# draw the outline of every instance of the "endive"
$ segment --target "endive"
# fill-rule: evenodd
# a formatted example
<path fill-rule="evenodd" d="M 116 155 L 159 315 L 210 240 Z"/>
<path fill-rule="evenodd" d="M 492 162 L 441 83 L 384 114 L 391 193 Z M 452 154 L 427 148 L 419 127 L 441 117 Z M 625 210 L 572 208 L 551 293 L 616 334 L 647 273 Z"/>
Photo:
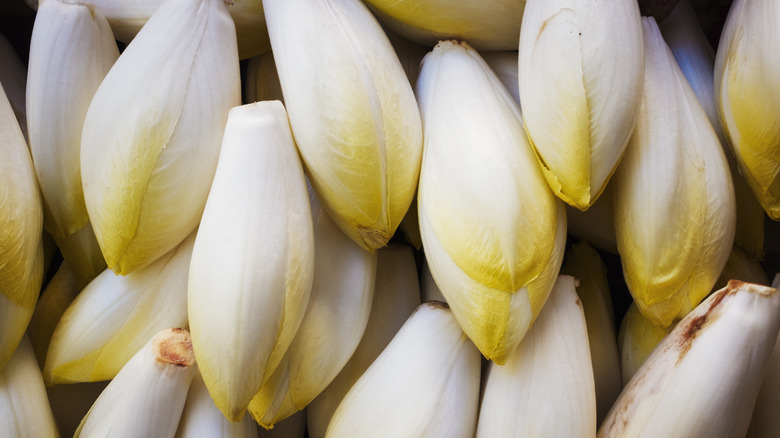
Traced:
<path fill-rule="evenodd" d="M 194 232 L 176 248 L 146 267 L 125 276 L 118 275 L 107 269 L 87 285 L 64 312 L 51 337 L 44 368 L 44 377 L 48 384 L 95 381 L 112 379 L 129 359 L 156 333 L 167 327 L 187 327 L 187 279 L 195 236 Z"/>
<path fill-rule="evenodd" d="M 767 366 L 767 371 L 763 379 L 760 390 L 757 397 L 747 434 L 747 438 L 770 438 L 776 435 L 778 430 L 780 430 L 780 420 L 776 414 L 776 408 L 780 394 L 780 336 L 778 336 Z M 775 276 L 772 287 L 776 288 L 780 287 L 780 276 Z"/>
<path fill-rule="evenodd" d="M 575 277 L 578 281 L 576 292 L 581 301 L 585 319 L 596 394 L 597 424 L 603 419 L 622 389 L 620 366 L 620 357 L 617 343 L 612 300 L 608 283 L 607 268 L 596 251 L 584 240 L 570 247 L 566 255 L 567 261 L 560 272 Z"/>
<path fill-rule="evenodd" d="M 776 48 L 780 40 L 780 30 L 776 25 L 780 12 L 780 3 L 773 0 L 735 0 L 732 5 L 721 36 L 715 63 L 714 86 L 722 123 L 737 159 L 738 168 L 767 214 L 774 220 L 780 220 L 780 118 L 780 84 L 776 79 L 776 73 L 780 68 L 780 59 L 776 55 Z"/>
<path fill-rule="evenodd" d="M 712 295 L 684 318 L 661 343 L 625 388 L 599 430 L 599 437 L 703 437 L 712 438 L 745 436 L 753 408 L 780 326 L 780 291 L 773 288 L 731 280 L 728 286 Z"/>
<path fill-rule="evenodd" d="M 266 101 L 233 108 L 228 119 L 217 170 L 194 246 L 188 282 L 188 312 L 194 348 L 203 378 L 216 405 L 232 422 L 240 420 L 254 395 L 258 392 L 264 379 L 270 377 L 284 356 L 300 325 L 309 300 L 314 270 L 314 241 L 310 203 L 303 171 L 290 130 L 285 109 L 279 101 Z"/>
<path fill-rule="evenodd" d="M 727 259 L 733 243 L 735 227 L 735 196 L 727 162 L 716 135 L 705 113 L 666 45 L 653 18 L 643 18 L 645 41 L 645 85 L 639 119 L 622 162 L 615 175 L 614 196 L 615 225 L 618 249 L 622 259 L 624 277 L 639 310 L 655 324 L 665 326 L 688 313 L 709 293 Z"/>
<path fill-rule="evenodd" d="M 566 236 L 565 210 L 547 185 L 525 134 L 517 104 L 482 58 L 466 43 L 442 41 L 423 60 L 417 91 L 425 132 L 425 149 L 418 196 L 420 227 L 427 261 L 433 276 L 461 326 L 485 357 L 502 364 L 530 327 L 550 292 L 561 264 Z"/>
<path fill-rule="evenodd" d="M 264 0 L 264 8 L 278 73 L 294 136 L 311 182 L 324 207 L 344 233 L 367 250 L 372 251 L 385 245 L 394 233 L 412 201 L 419 176 L 422 145 L 420 118 L 412 89 L 401 65 L 383 30 L 360 0 L 309 1 L 305 0 Z"/>
<path fill-rule="evenodd" d="M 445 303 L 429 302 L 421 304 L 395 336 L 391 342 L 354 385 L 341 402 L 328 427 L 326 437 L 353 437 L 364 436 L 400 438 L 423 437 L 472 437 L 476 426 L 479 394 L 480 364 L 479 352 L 464 334 Z"/>
<path fill-rule="evenodd" d="M 488 5 L 479 0 L 367 0 L 373 11 L 384 24 L 399 34 L 414 41 L 430 46 L 443 39 L 459 39 L 468 41 L 474 47 L 480 50 L 508 50 L 516 48 L 524 7 L 527 0 L 503 0 L 491 1 Z"/>
<path fill-rule="evenodd" d="M 622 385 L 626 385 L 647 359 L 655 348 L 674 328 L 674 323 L 666 328 L 656 325 L 642 314 L 638 309 L 635 303 L 632 303 L 623 317 L 618 337 L 618 341 L 621 357 L 621 369 Z"/>
<path fill-rule="evenodd" d="M 258 394 L 254 396 L 249 406 L 250 413 L 261 426 L 270 427 L 305 407 L 330 384 L 353 354 L 363 335 L 369 316 L 374 290 L 377 265 L 377 256 L 366 251 L 342 233 L 322 208 L 316 196 L 310 191 L 311 208 L 313 217 L 315 250 L 313 282 L 309 302 L 301 324 L 287 352 L 287 358 L 263 384 Z"/>
<path fill-rule="evenodd" d="M 144 437 L 173 438 L 182 413 L 190 384 L 197 370 L 189 333 L 184 329 L 170 328 L 158 333 L 142 347 L 122 369 L 100 395 L 84 418 L 75 433 L 73 438 L 107 437 L 116 438 Z"/>
<path fill-rule="evenodd" d="M 743 176 L 739 174 L 736 160 L 721 126 L 713 82 L 714 68 L 714 53 L 697 19 L 696 14 L 688 0 L 682 0 L 659 27 L 679 66 L 706 113 L 720 141 L 729 164 L 735 191 L 737 206 L 735 244 L 746 250 L 752 257 L 758 260 L 763 259 L 764 227 L 764 211 Z"/>
<path fill-rule="evenodd" d="M 483 58 L 491 68 L 518 104 L 520 105 L 518 82 L 518 52 L 514 51 L 486 51 L 480 53 Z"/>
<path fill-rule="evenodd" d="M 20 437 L 55 438 L 59 435 L 32 346 L 28 338 L 24 337 L 12 357 L 0 372 L 0 424 L 2 424 L 2 436 L 11 438 Z"/>
<path fill-rule="evenodd" d="M 480 438 L 503 437 L 586 438 L 595 437 L 597 425 L 596 397 L 585 316 L 582 305 L 575 289 L 576 281 L 573 276 L 563 275 L 558 278 L 549 298 L 534 325 L 520 344 L 510 355 L 505 365 L 501 366 L 491 362 L 482 398 L 476 436 Z"/>
<path fill-rule="evenodd" d="M 80 165 L 80 154 L 82 131 L 88 108 L 95 92 L 120 54 L 106 18 L 94 7 L 83 3 L 59 0 L 46 0 L 41 3 L 36 15 L 30 45 L 27 86 L 27 120 L 31 153 L 45 206 L 44 226 L 55 238 L 64 238 L 83 228 L 89 220 L 83 194 Z"/>
<path fill-rule="evenodd" d="M 389 343 L 410 315 L 420 305 L 420 293 L 416 267 L 412 249 L 407 246 L 393 246 L 380 249 L 378 255 L 375 289 L 368 321 L 364 334 L 353 355 L 328 387 L 313 400 L 306 409 L 306 413 L 309 437 L 320 438 L 325 437 L 325 432 L 334 412 L 347 392 Z"/>
<path fill-rule="evenodd" d="M 643 58 L 642 32 L 638 4 L 633 0 L 527 0 L 519 41 L 518 68 L 519 92 L 524 120 L 529 137 L 537 152 L 548 183 L 558 197 L 581 210 L 587 210 L 601 194 L 621 159 L 636 121 L 642 94 Z"/>
<path fill-rule="evenodd" d="M 195 373 L 189 388 L 186 400 L 176 434 L 176 438 L 220 437 L 225 438 L 258 438 L 257 424 L 247 414 L 239 422 L 232 422 L 227 419 L 214 404 L 202 378 L 199 373 Z"/>
<path fill-rule="evenodd" d="M 0 370 L 4 366 L 20 341 L 30 320 L 40 292 L 43 273 L 42 223 L 43 219 L 42 203 L 27 145 L 13 111 L 2 87 L 0 85 L 0 154 L 3 158 L 0 162 L 0 207 L 0 281 Z"/>
<path fill-rule="evenodd" d="M 229 108 L 240 104 L 240 78 L 233 22 L 223 0 L 165 0 L 122 54 L 101 83 L 89 107 L 84 124 L 81 149 L 81 167 L 84 196 L 91 223 L 109 268 L 123 275 L 145 266 L 172 249 L 194 230 L 200 219 L 219 155 L 220 143 Z"/>

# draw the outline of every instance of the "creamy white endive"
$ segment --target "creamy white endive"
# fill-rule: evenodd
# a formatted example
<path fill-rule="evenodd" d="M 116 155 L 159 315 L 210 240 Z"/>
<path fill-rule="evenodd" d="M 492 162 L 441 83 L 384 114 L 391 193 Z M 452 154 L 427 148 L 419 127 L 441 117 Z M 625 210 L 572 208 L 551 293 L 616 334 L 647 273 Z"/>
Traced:
<path fill-rule="evenodd" d="M 346 235 L 369 251 L 383 247 L 393 235 L 412 201 L 418 181 L 422 148 L 420 117 L 412 89 L 397 56 L 380 25 L 360 0 L 340 0 L 312 2 L 307 0 L 264 0 L 264 8 L 275 61 L 293 133 L 311 183 L 326 210 Z"/>
<path fill-rule="evenodd" d="M 519 91 L 525 125 L 549 184 L 558 197 L 581 210 L 589 208 L 601 194 L 621 159 L 636 121 L 642 94 L 643 47 L 639 8 L 635 0 L 527 0 L 520 33 L 518 63 Z"/>
<path fill-rule="evenodd" d="M 42 237 L 43 207 L 32 163 L 25 139 L 2 86 L 0 86 L 0 153 L 3 158 L 0 162 L 0 176 L 2 180 L 0 187 L 0 221 L 0 370 L 8 360 L 24 334 L 39 295 L 43 274 L 43 252 Z"/>
<path fill-rule="evenodd" d="M 105 270 L 85 287 L 63 313 L 52 334 L 44 367 L 44 377 L 49 385 L 64 383 L 110 380 L 116 375 L 128 360 L 155 334 L 164 328 L 173 327 L 187 328 L 187 282 L 195 232 L 176 248 L 146 267 L 124 276 L 118 275 L 110 270 Z"/>
<path fill-rule="evenodd" d="M 688 0 L 681 0 L 668 17 L 659 26 L 664 39 L 673 53 L 678 65 L 688 81 L 707 115 L 723 147 L 730 168 L 736 196 L 737 208 L 737 223 L 734 244 L 744 249 L 756 260 L 762 259 L 764 254 L 764 211 L 743 176 L 739 172 L 736 159 L 721 125 L 713 82 L 715 54 L 700 25 L 695 12 Z"/>
<path fill-rule="evenodd" d="M 59 437 L 58 428 L 54 419 L 36 357 L 29 339 L 24 337 L 9 361 L 0 371 L 0 420 L 3 436 L 11 438 L 20 437 L 30 437 L 53 438 Z"/>
<path fill-rule="evenodd" d="M 618 341 L 621 357 L 621 378 L 623 387 L 627 384 L 648 358 L 654 349 L 675 326 L 674 322 L 669 327 L 663 327 L 656 325 L 639 311 L 635 303 L 632 303 L 623 317 L 618 336 Z"/>
<path fill-rule="evenodd" d="M 584 240 L 570 247 L 566 255 L 566 262 L 560 272 L 575 277 L 578 283 L 576 292 L 581 301 L 585 319 L 596 394 L 597 424 L 604 418 L 622 389 L 620 356 L 617 343 L 614 313 L 607 275 L 607 268 L 596 251 Z"/>
<path fill-rule="evenodd" d="M 200 374 L 196 373 L 191 382 L 184 407 L 175 437 L 182 438 L 216 437 L 227 438 L 258 438 L 258 429 L 256 424 L 247 413 L 239 422 L 230 422 L 215 405 Z"/>
<path fill-rule="evenodd" d="M 392 339 L 411 314 L 420 305 L 420 293 L 416 265 L 412 249 L 407 246 L 392 246 L 383 248 L 378 251 L 376 281 L 369 319 L 360 342 L 349 360 L 327 388 L 318 395 L 306 408 L 306 417 L 309 436 L 313 438 L 323 438 L 331 418 L 344 396 Z"/>
<path fill-rule="evenodd" d="M 732 4 L 719 42 L 714 71 L 714 87 L 722 124 L 736 157 L 739 170 L 768 215 L 775 220 L 780 220 L 780 118 L 780 83 L 775 79 L 780 66 L 780 59 L 776 55 L 776 49 L 780 40 L 780 30 L 776 24 L 780 16 L 780 3 L 773 0 L 735 0 Z"/>
<path fill-rule="evenodd" d="M 246 59 L 268 51 L 270 47 L 261 0 L 223 0 L 228 6 L 228 10 L 235 23 L 239 54 L 241 59 Z M 164 0 L 79 0 L 79 2 L 92 5 L 106 17 L 117 39 L 126 43 L 131 41 Z"/>
<path fill-rule="evenodd" d="M 81 173 L 86 206 L 93 229 L 109 268 L 122 276 L 147 265 L 172 249 L 193 231 L 200 220 L 219 155 L 220 145 L 229 108 L 240 104 L 240 78 L 234 26 L 223 0 L 165 0 L 124 51 L 100 85 L 89 107 L 84 124 L 81 148 Z"/>
<path fill-rule="evenodd" d="M 554 283 L 562 260 L 566 235 L 566 220 L 563 205 L 548 187 L 525 133 L 517 104 L 482 58 L 466 42 L 442 41 L 424 58 L 417 84 L 417 93 L 424 126 L 425 146 L 418 196 L 418 212 L 425 255 L 432 274 L 462 328 L 486 357 L 502 364 L 521 339 L 542 307 Z"/>
<path fill-rule="evenodd" d="M 613 198 L 617 244 L 627 285 L 640 311 L 655 324 L 667 326 L 693 309 L 710 291 L 727 259 L 733 243 L 735 228 L 735 194 L 728 165 L 717 136 L 691 88 L 676 63 L 653 18 L 643 18 L 646 62 L 644 93 L 637 125 L 623 159 L 614 177 Z"/>
<path fill-rule="evenodd" d="M 314 273 L 310 299 L 300 326 L 287 352 L 287 358 L 264 383 L 249 405 L 250 413 L 260 425 L 270 428 L 278 422 L 303 409 L 330 384 L 353 354 L 362 338 L 369 317 L 376 280 L 377 256 L 366 251 L 342 233 L 322 208 L 316 196 L 310 191 L 310 196 L 314 230 Z"/>
<path fill-rule="evenodd" d="M 408 39 L 430 46 L 443 39 L 457 39 L 469 41 L 472 46 L 480 50 L 509 50 L 516 49 L 524 7 L 527 0 L 494 0 L 487 3 L 480 0 L 367 0 L 366 2 L 384 25 Z"/>
<path fill-rule="evenodd" d="M 780 326 L 780 291 L 769 287 L 732 280 L 727 287 L 711 295 L 683 319 L 658 346 L 623 391 L 599 429 L 599 437 L 696 437 L 719 438 L 745 436 L 754 406 Z"/>
<path fill-rule="evenodd" d="M 314 272 L 314 243 L 312 219 L 305 178 L 283 105 L 277 101 L 266 101 L 233 108 L 230 112 L 217 170 L 194 246 L 188 282 L 188 313 L 194 348 L 203 378 L 216 405 L 229 420 L 239 421 L 265 378 L 270 377 L 285 355 L 302 320 L 309 300 Z"/>
<path fill-rule="evenodd" d="M 380 437 L 439 437 L 444 438 L 473 437 L 477 419 L 481 364 L 479 352 L 462 331 L 445 303 L 429 302 L 419 306 L 387 346 L 344 397 L 329 424 L 326 434 L 330 438 L 367 436 Z"/>
<path fill-rule="evenodd" d="M 179 328 L 170 328 L 161 331 L 148 341 L 127 363 L 100 395 L 84 417 L 75 433 L 73 438 L 93 438 L 104 437 L 119 438 L 144 437 L 173 438 L 183 411 L 190 384 L 197 370 L 189 332 Z"/>
<path fill-rule="evenodd" d="M 501 437 L 526 437 L 563 438 L 570 437 L 595 438 L 597 425 L 596 395 L 588 339 L 588 330 L 582 304 L 575 289 L 576 281 L 574 277 L 562 274 L 557 280 L 548 300 L 531 329 L 521 343 L 511 354 L 502 367 L 491 362 L 482 398 L 476 436 L 480 438 Z"/>
<path fill-rule="evenodd" d="M 44 227 L 54 236 L 64 238 L 83 228 L 89 220 L 82 190 L 80 155 L 82 130 L 89 105 L 100 84 L 118 57 L 119 52 L 109 25 L 104 16 L 93 6 L 83 3 L 60 0 L 46 0 L 41 3 L 36 14 L 30 45 L 26 94 L 29 143 L 37 177 L 45 205 Z"/>

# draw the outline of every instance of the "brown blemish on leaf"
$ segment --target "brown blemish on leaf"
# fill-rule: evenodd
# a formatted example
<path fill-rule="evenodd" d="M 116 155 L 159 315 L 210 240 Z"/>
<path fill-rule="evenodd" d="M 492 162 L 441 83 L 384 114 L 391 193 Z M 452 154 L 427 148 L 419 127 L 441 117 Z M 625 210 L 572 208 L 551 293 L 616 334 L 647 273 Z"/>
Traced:
<path fill-rule="evenodd" d="M 162 331 L 156 335 L 152 342 L 152 346 L 158 361 L 165 363 L 183 367 L 188 367 L 193 365 L 195 361 L 190 334 L 187 330 L 179 328 L 170 328 Z"/>

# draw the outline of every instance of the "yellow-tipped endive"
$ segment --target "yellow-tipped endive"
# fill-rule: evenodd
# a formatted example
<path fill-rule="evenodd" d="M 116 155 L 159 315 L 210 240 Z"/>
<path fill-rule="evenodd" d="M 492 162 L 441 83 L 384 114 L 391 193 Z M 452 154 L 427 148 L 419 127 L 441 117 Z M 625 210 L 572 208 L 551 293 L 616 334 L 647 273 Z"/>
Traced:
<path fill-rule="evenodd" d="M 661 23 L 659 27 L 679 66 L 700 102 L 717 134 L 729 163 L 736 196 L 737 210 L 735 244 L 746 250 L 752 257 L 758 260 L 763 258 L 764 228 L 764 211 L 745 180 L 739 173 L 736 160 L 721 126 L 713 82 L 714 68 L 714 53 L 699 23 L 695 13 L 688 0 L 681 0 L 666 20 Z"/>
<path fill-rule="evenodd" d="M 309 302 L 301 324 L 287 352 L 288 357 L 264 383 L 249 405 L 249 412 L 261 426 L 271 428 L 277 423 L 305 407 L 330 384 L 353 354 L 363 335 L 369 316 L 376 280 L 377 256 L 366 251 L 342 233 L 322 208 L 317 198 L 310 191 L 311 207 L 313 217 L 315 257 L 313 282 Z"/>
<path fill-rule="evenodd" d="M 481 364 L 479 352 L 462 331 L 446 304 L 438 302 L 430 302 L 421 304 L 384 350 L 352 387 L 341 402 L 328 427 L 326 437 L 334 438 L 363 436 L 408 438 L 417 437 L 473 437 L 477 419 Z"/>
<path fill-rule="evenodd" d="M 599 437 L 695 437 L 721 438 L 745 436 L 756 399 L 780 326 L 780 290 L 768 287 L 732 280 L 727 287 L 711 295 L 683 319 L 658 346 L 623 391 L 599 430 Z"/>
<path fill-rule="evenodd" d="M 378 256 L 375 289 L 368 321 L 364 334 L 353 355 L 341 371 L 325 390 L 310 403 L 306 410 L 309 437 L 323 438 L 333 414 L 348 391 L 389 343 L 420 302 L 419 282 L 413 252 L 409 246 L 391 246 L 377 251 Z"/>
<path fill-rule="evenodd" d="M 420 287 L 421 293 L 421 302 L 432 301 L 436 301 L 447 302 L 434 279 L 429 268 L 427 261 L 424 260 L 421 275 L 421 283 Z"/>
<path fill-rule="evenodd" d="M 258 438 L 304 438 L 306 433 L 306 410 L 298 412 L 290 417 L 279 423 L 272 429 L 268 430 L 258 426 Z"/>
<path fill-rule="evenodd" d="M 576 290 L 582 304 L 587 328 L 587 333 L 595 385 L 597 409 L 597 425 L 604 418 L 622 389 L 620 365 L 620 356 L 617 343 L 612 301 L 607 278 L 607 269 L 598 254 L 585 240 L 569 248 L 566 257 L 567 261 L 560 272 L 576 277 L 579 283 Z"/>
<path fill-rule="evenodd" d="M 25 138 L 27 138 L 26 107 L 26 92 L 27 68 L 16 53 L 13 47 L 10 43 L 4 36 L 0 35 L 0 63 L 3 67 L 0 70 L 0 84 L 4 90 Z"/>
<path fill-rule="evenodd" d="M 442 41 L 423 60 L 417 90 L 424 125 L 425 147 L 418 197 L 420 227 L 428 265 L 459 324 L 486 357 L 502 364 L 530 327 L 552 289 L 562 260 L 566 235 L 565 209 L 548 187 L 525 133 L 517 104 L 490 68 L 466 42 Z"/>
<path fill-rule="evenodd" d="M 657 326 L 640 312 L 635 303 L 632 303 L 623 317 L 618 337 L 618 344 L 620 349 L 622 385 L 625 386 L 648 358 L 654 349 L 675 326 L 674 323 L 667 327 Z"/>
<path fill-rule="evenodd" d="M 240 79 L 234 27 L 224 0 L 165 0 L 133 41 L 129 44 L 100 85 L 90 105 L 84 124 L 81 151 L 81 167 L 85 201 L 92 226 L 109 268 L 118 274 L 124 275 L 147 265 L 175 247 L 195 229 L 201 217 L 218 158 L 222 136 L 229 108 L 240 104 Z"/>
<path fill-rule="evenodd" d="M 780 40 L 780 30 L 775 24 L 780 16 L 780 3 L 773 0 L 737 0 L 732 3 L 726 23 L 722 31 L 715 62 L 714 77 L 715 96 L 718 103 L 721 121 L 737 159 L 739 170 L 768 215 L 775 220 L 780 220 L 780 117 L 780 85 L 775 79 L 780 66 L 780 60 L 776 55 L 776 49 Z"/>
<path fill-rule="evenodd" d="M 32 437 L 49 438 L 57 438 L 59 434 L 32 346 L 28 338 L 24 337 L 9 361 L 0 372 L 0 423 L 2 427 L 2 436 L 10 438 Z"/>
<path fill-rule="evenodd" d="M 645 38 L 645 85 L 639 119 L 622 162 L 616 173 L 613 195 L 617 241 L 626 283 L 640 311 L 656 325 L 667 326 L 693 309 L 710 291 L 727 259 L 733 243 L 735 228 L 735 196 L 728 165 L 716 134 L 691 88 L 676 63 L 653 18 L 643 18 Z"/>
<path fill-rule="evenodd" d="M 216 405 L 231 421 L 239 421 L 264 380 L 270 377 L 285 355 L 300 325 L 309 300 L 314 272 L 314 243 L 312 219 L 305 178 L 283 105 L 277 101 L 266 101 L 233 108 L 228 119 L 218 166 L 195 243 L 188 282 L 188 312 L 194 347 L 203 378 Z"/>
<path fill-rule="evenodd" d="M 230 422 L 215 405 L 200 374 L 196 373 L 190 385 L 186 400 L 176 434 L 176 438 L 192 438 L 211 437 L 234 438 L 258 438 L 258 427 L 250 416 L 246 414 L 239 422 Z"/>
<path fill-rule="evenodd" d="M 726 286 L 729 280 L 734 279 L 746 282 L 764 285 L 769 285 L 769 280 L 763 267 L 752 257 L 738 247 L 733 247 L 716 283 L 712 290 L 719 290 Z"/>
<path fill-rule="evenodd" d="M 614 0 L 607 2 L 596 0 L 527 0 L 520 33 L 518 62 L 519 92 L 524 120 L 529 137 L 535 148 L 549 185 L 558 197 L 581 210 L 587 210 L 601 194 L 621 159 L 636 121 L 642 94 L 643 56 L 642 30 L 637 2 L 632 0 Z"/>
<path fill-rule="evenodd" d="M 760 390 L 758 394 L 747 434 L 747 438 L 770 438 L 776 436 L 780 428 L 780 419 L 776 414 L 776 408 L 780 399 L 780 336 L 778 336 L 767 366 L 767 370 L 762 382 Z M 780 276 L 775 276 L 771 287 L 777 288 L 780 287 Z"/>
<path fill-rule="evenodd" d="M 273 53 L 269 52 L 250 58 L 247 64 L 247 69 L 245 87 L 245 101 L 249 103 L 267 100 L 278 100 L 284 103 L 281 87 L 276 69 Z"/>
<path fill-rule="evenodd" d="M 73 438 L 109 437 L 114 438 L 146 437 L 174 438 L 185 403 L 190 384 L 197 370 L 189 332 L 179 328 L 169 328 L 158 333 L 142 347 L 122 369 L 101 394 L 83 419 Z"/>
<path fill-rule="evenodd" d="M 530 331 L 501 367 L 491 362 L 482 399 L 476 436 L 480 438 L 501 437 L 542 437 L 547 438 L 564 437 L 595 437 L 597 426 L 596 394 L 588 338 L 588 330 L 582 304 L 575 289 L 576 281 L 574 277 L 563 275 L 558 278 L 548 300 Z"/>
<path fill-rule="evenodd" d="M 58 426 L 62 437 L 72 437 L 77 429 L 80 423 L 83 418 L 100 395 L 110 382 L 108 381 L 90 382 L 51 386 L 46 388 L 53 415 Z"/>
<path fill-rule="evenodd" d="M 503 51 L 489 52 L 480 52 L 480 54 L 504 85 L 516 102 L 520 105 L 518 82 L 518 52 L 514 51 Z"/>
<path fill-rule="evenodd" d="M 270 43 L 265 23 L 262 5 L 262 0 L 233 0 L 226 1 L 231 17 L 235 23 L 239 54 L 241 59 L 247 59 L 270 50 Z M 131 41 L 164 0 L 80 0 L 80 2 L 94 5 L 108 20 L 117 39 L 126 43 Z"/>
<path fill-rule="evenodd" d="M 48 283 L 42 292 L 34 310 L 33 315 L 27 328 L 27 332 L 29 336 L 35 352 L 36 358 L 42 369 L 52 336 L 59 321 L 69 306 L 86 284 L 70 266 L 64 260 L 55 274 Z"/>
<path fill-rule="evenodd" d="M 42 202 L 27 144 L 2 86 L 0 86 L 0 154 L 3 158 L 0 162 L 0 232 L 0 371 L 8 360 L 23 336 L 39 296 L 43 273 L 42 223 L 43 219 Z"/>
<path fill-rule="evenodd" d="M 167 327 L 187 327 L 187 280 L 195 236 L 194 232 L 176 248 L 146 267 L 125 276 L 118 275 L 107 269 L 88 284 L 64 312 L 51 337 L 44 368 L 44 377 L 49 385 L 64 383 L 95 381 L 112 379 L 135 353 L 156 333 Z"/>
<path fill-rule="evenodd" d="M 90 223 L 88 221 L 86 225 L 74 233 L 66 237 L 53 237 L 57 247 L 65 260 L 77 274 L 85 284 L 93 279 L 106 269 L 107 265 L 96 237 Z"/>
<path fill-rule="evenodd" d="M 431 47 L 443 39 L 453 39 L 466 40 L 474 47 L 480 50 L 516 50 L 521 21 L 526 0 L 505 0 L 491 1 L 489 5 L 479 0 L 403 0 L 399 1 L 381 0 L 366 0 L 381 22 L 403 37 Z"/>
<path fill-rule="evenodd" d="M 417 186 L 422 152 L 422 137 L 419 113 L 411 86 L 385 33 L 364 4 L 358 0 L 343 0 L 311 2 L 306 0 L 264 0 L 264 7 L 276 64 L 294 136 L 311 182 L 324 207 L 342 231 L 369 252 L 384 246 L 395 232 L 411 203 Z"/>
<path fill-rule="evenodd" d="M 569 233 L 578 238 L 589 242 L 594 246 L 600 249 L 617 255 L 618 253 L 614 222 L 614 215 L 613 198 L 611 186 L 609 184 L 597 201 L 587 210 L 583 211 L 567 205 L 567 229 Z"/>
<path fill-rule="evenodd" d="M 82 187 L 80 161 L 82 130 L 87 112 L 94 94 L 120 54 L 109 25 L 104 16 L 93 6 L 83 3 L 61 0 L 46 0 L 41 3 L 36 15 L 30 45 L 27 86 L 27 119 L 30 147 L 40 188 L 45 205 L 44 227 L 56 238 L 64 238 L 83 228 L 89 220 Z"/>

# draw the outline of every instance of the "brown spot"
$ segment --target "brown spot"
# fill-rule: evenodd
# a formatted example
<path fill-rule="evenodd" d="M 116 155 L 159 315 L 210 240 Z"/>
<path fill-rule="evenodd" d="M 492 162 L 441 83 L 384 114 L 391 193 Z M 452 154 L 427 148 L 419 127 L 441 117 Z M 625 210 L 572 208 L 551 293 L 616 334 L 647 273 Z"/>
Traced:
<path fill-rule="evenodd" d="M 578 298 L 577 297 L 575 303 L 578 307 L 582 308 L 583 306 L 581 300 Z"/>
<path fill-rule="evenodd" d="M 157 360 L 161 362 L 183 367 L 188 367 L 193 365 L 195 361 L 190 334 L 187 330 L 179 328 L 166 329 L 158 333 L 154 338 L 152 342 L 152 346 Z"/>
<path fill-rule="evenodd" d="M 385 231 L 373 228 L 365 227 L 360 226 L 358 229 L 360 237 L 366 247 L 372 252 L 377 249 L 384 247 L 391 237 Z"/>
<path fill-rule="evenodd" d="M 448 304 L 444 302 L 435 300 L 430 300 L 432 301 L 427 301 L 422 304 L 426 305 L 436 309 L 440 309 L 449 310 L 450 308 Z"/>

